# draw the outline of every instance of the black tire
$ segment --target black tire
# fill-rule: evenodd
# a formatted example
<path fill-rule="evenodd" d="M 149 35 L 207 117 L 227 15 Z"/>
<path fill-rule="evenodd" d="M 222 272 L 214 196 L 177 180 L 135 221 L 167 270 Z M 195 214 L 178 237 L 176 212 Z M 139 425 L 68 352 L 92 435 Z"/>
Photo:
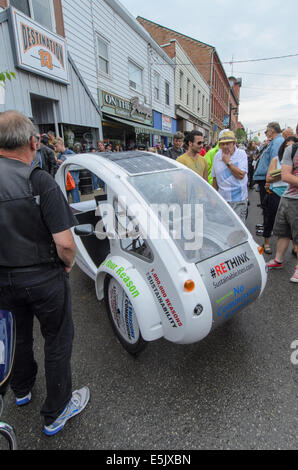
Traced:
<path fill-rule="evenodd" d="M 105 279 L 104 288 L 105 303 L 109 319 L 111 323 L 114 332 L 121 344 L 128 353 L 132 355 L 136 355 L 143 351 L 147 344 L 147 343 L 143 338 L 140 331 L 136 315 L 133 308 L 132 304 L 119 283 L 111 276 L 107 275 Z M 119 306 L 124 305 L 124 311 L 122 315 Z"/>

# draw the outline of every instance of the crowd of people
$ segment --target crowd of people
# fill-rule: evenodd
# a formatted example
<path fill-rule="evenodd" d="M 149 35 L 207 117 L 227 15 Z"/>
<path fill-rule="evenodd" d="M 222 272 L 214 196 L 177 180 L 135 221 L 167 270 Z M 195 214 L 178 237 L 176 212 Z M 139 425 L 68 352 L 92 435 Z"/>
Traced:
<path fill-rule="evenodd" d="M 272 122 L 267 125 L 265 142 L 258 148 L 256 148 L 252 157 L 255 164 L 252 183 L 256 183 L 260 196 L 260 203 L 259 205 L 263 212 L 263 224 L 257 225 L 257 235 L 264 236 L 264 249 L 266 254 L 272 254 L 272 250 L 270 244 L 270 240 L 273 233 L 277 238 L 277 249 L 275 258 L 268 263 L 269 269 L 282 269 L 286 253 L 292 240 L 292 252 L 296 259 L 298 258 L 298 125 L 296 128 L 296 135 L 292 128 L 281 129 L 280 124 L 276 122 Z M 298 283 L 298 263 L 296 263 L 295 270 L 290 282 Z"/>
<path fill-rule="evenodd" d="M 278 122 L 270 122 L 265 130 L 266 140 L 262 143 L 253 140 L 245 144 L 238 145 L 234 133 L 229 130 L 222 131 L 219 135 L 218 143 L 204 155 L 203 159 L 207 165 L 207 179 L 206 168 L 201 161 L 201 150 L 204 143 L 202 133 L 194 131 L 186 135 L 183 141 L 183 134 L 179 133 L 174 136 L 173 147 L 169 149 L 165 155 L 178 161 L 195 171 L 212 185 L 230 205 L 245 224 L 249 206 L 248 190 L 255 188 L 259 193 L 263 220 L 263 224 L 256 224 L 256 235 L 264 237 L 263 249 L 266 254 L 271 255 L 272 251 L 270 244 L 270 240 L 273 234 L 278 237 L 276 257 L 268 263 L 269 269 L 282 269 L 287 250 L 292 239 L 292 252 L 296 259 L 298 258 L 298 137 L 298 124 L 295 132 L 289 127 L 282 130 Z M 298 284 L 298 261 L 290 281 Z"/>
<path fill-rule="evenodd" d="M 270 269 L 277 269 L 283 266 L 285 247 L 290 239 L 293 239 L 292 255 L 298 256 L 297 223 L 297 209 L 298 190 L 296 185 L 297 171 L 297 159 L 295 155 L 289 159 L 289 153 L 298 143 L 297 128 L 295 133 L 292 128 L 281 129 L 279 123 L 273 122 L 268 124 L 265 134 L 267 138 L 263 143 L 253 140 L 245 144 L 238 145 L 234 133 L 227 128 L 219 134 L 218 142 L 212 147 L 205 143 L 203 134 L 199 131 L 194 131 L 186 133 L 178 132 L 173 136 L 173 143 L 167 148 L 160 143 L 153 147 L 133 146 L 134 150 L 149 151 L 178 161 L 194 171 L 211 184 L 230 205 L 245 224 L 249 206 L 248 190 L 255 188 L 259 193 L 263 220 L 263 224 L 256 224 L 256 235 L 264 237 L 263 247 L 266 254 L 272 254 L 270 240 L 273 233 L 279 237 L 276 257 L 268 265 Z M 84 152 L 81 143 L 74 144 L 72 150 L 66 147 L 63 139 L 55 137 L 54 133 L 50 131 L 46 134 L 36 135 L 37 152 L 35 161 L 50 174 L 54 177 L 58 167 L 71 155 Z M 74 203 L 80 202 L 79 182 L 80 178 L 79 167 L 71 165 L 70 172 L 74 185 L 68 192 Z M 93 147 L 89 148 L 89 152 L 121 152 L 124 148 L 119 144 L 113 146 L 110 142 L 97 141 L 97 148 Z M 94 189 L 102 188 L 104 183 L 95 175 L 91 175 Z M 298 282 L 298 270 L 296 266 L 291 282 Z"/>

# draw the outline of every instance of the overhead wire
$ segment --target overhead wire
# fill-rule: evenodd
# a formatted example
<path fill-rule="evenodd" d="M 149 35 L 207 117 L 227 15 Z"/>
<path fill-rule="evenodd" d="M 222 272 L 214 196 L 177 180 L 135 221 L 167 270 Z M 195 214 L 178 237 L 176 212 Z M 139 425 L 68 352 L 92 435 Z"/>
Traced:
<path fill-rule="evenodd" d="M 178 65 L 191 65 L 200 66 L 219 65 L 225 65 L 223 64 L 232 65 L 238 63 L 247 63 L 265 61 L 274 60 L 278 60 L 288 58 L 298 57 L 298 53 L 294 54 L 291 54 L 282 56 L 278 56 L 263 58 L 252 59 L 227 61 L 211 62 L 198 63 L 192 62 L 175 64 Z M 169 64 L 160 63 L 156 63 L 156 65 L 167 65 Z"/>

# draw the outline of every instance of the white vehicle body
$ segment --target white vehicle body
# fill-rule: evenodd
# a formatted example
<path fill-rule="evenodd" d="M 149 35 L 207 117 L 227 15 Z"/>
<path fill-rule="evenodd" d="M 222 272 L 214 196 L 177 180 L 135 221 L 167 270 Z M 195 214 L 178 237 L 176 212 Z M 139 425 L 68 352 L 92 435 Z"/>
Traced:
<path fill-rule="evenodd" d="M 87 201 L 71 205 L 80 224 L 94 224 L 95 234 L 87 238 L 74 235 L 78 250 L 76 260 L 79 267 L 94 280 L 98 300 L 104 299 L 105 281 L 107 275 L 114 280 L 106 293 L 114 321 L 126 341 L 132 344 L 140 332 L 144 341 L 153 341 L 163 337 L 174 343 L 187 344 L 202 340 L 217 326 L 235 315 L 261 295 L 266 285 L 267 273 L 265 261 L 250 233 L 230 207 L 213 188 L 195 173 L 179 163 L 161 156 L 145 152 L 86 154 L 69 157 L 59 170 L 56 179 L 65 195 L 66 173 L 75 165 L 87 170 L 100 178 L 105 184 L 105 194 Z M 176 229 L 184 219 L 194 225 L 196 219 L 202 220 L 199 224 L 199 249 L 187 250 L 184 235 L 176 237 Z M 154 205 L 162 203 L 175 205 L 181 212 L 177 219 L 173 215 L 169 227 L 165 225 Z M 199 208 L 197 213 L 185 213 L 181 210 L 185 203 Z M 115 208 L 115 217 L 104 217 L 107 204 Z M 193 289 L 186 289 L 187 281 L 192 281 Z M 128 211 L 121 213 L 123 200 Z M 108 237 L 103 240 L 101 234 L 104 230 Z M 122 233 L 126 231 L 126 238 L 119 238 Z M 152 230 L 156 232 L 159 236 L 152 236 Z M 135 243 L 131 231 L 135 234 Z M 121 291 L 124 297 L 120 300 Z"/>

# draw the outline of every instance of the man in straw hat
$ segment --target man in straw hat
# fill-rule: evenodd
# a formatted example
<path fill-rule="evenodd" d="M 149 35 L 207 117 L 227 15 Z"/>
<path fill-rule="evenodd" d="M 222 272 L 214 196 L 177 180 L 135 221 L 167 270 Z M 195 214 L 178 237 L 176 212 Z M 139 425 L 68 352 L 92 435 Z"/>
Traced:
<path fill-rule="evenodd" d="M 221 133 L 219 140 L 219 151 L 214 157 L 212 175 L 214 188 L 219 191 L 220 195 L 227 201 L 243 222 L 245 223 L 247 215 L 248 201 L 248 191 L 247 187 L 248 177 L 248 162 L 247 155 L 245 151 L 236 147 L 236 139 L 234 133 L 227 129 Z"/>

